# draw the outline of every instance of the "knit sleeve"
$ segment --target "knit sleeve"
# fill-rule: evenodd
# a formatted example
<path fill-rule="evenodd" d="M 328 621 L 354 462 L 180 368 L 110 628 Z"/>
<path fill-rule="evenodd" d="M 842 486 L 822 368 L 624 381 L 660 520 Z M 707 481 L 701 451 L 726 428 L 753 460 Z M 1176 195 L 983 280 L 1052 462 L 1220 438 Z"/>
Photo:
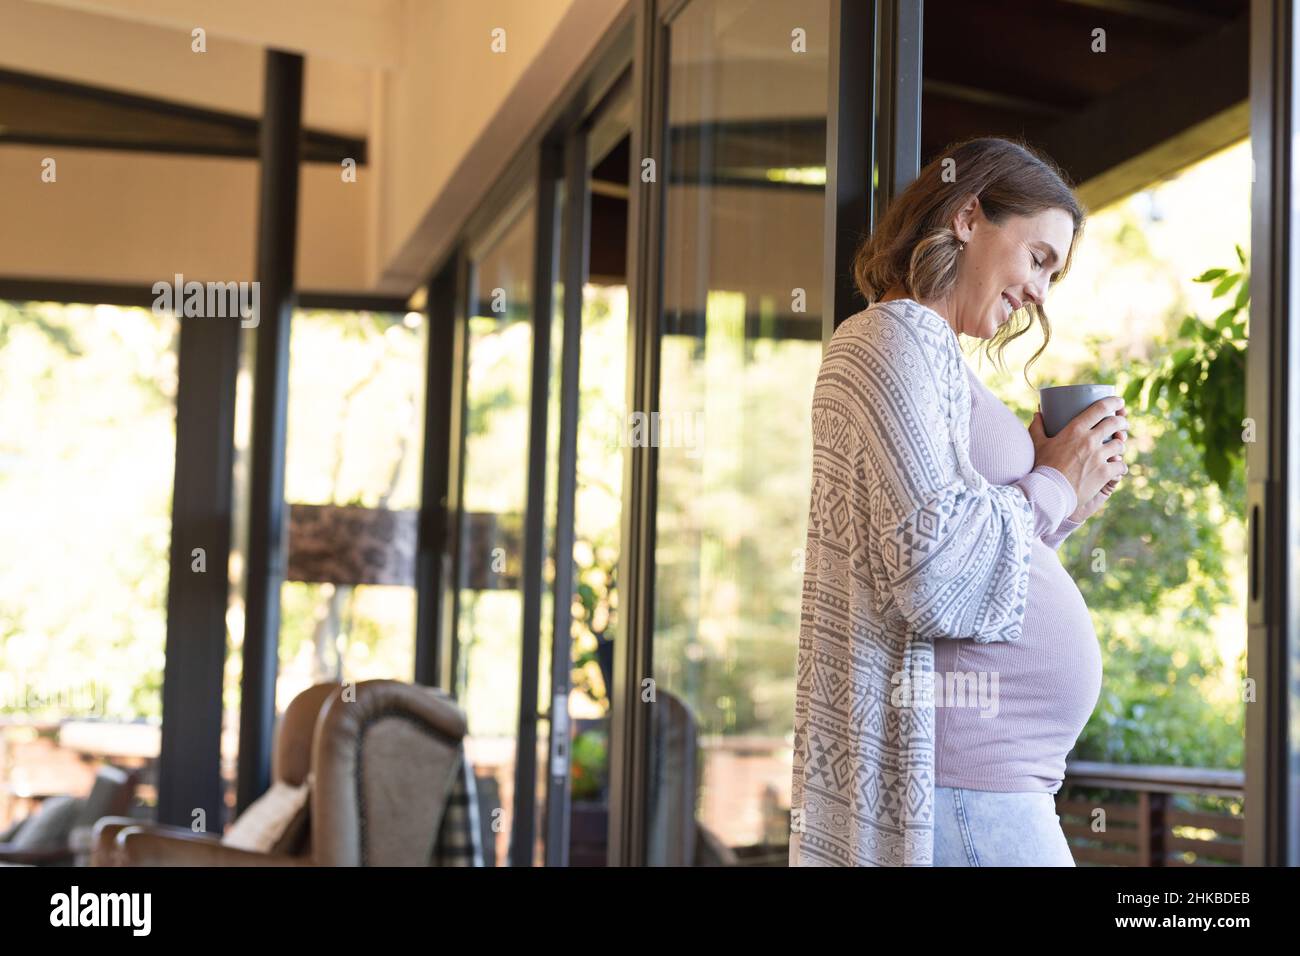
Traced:
<path fill-rule="evenodd" d="M 1035 513 L 1026 493 L 1014 486 L 989 484 L 969 463 L 969 393 L 955 336 L 937 314 L 928 314 L 923 322 L 913 313 L 886 314 L 855 338 L 861 386 L 855 390 L 854 416 L 862 436 L 860 473 L 869 489 L 867 535 L 876 560 L 870 560 L 885 607 L 892 602 L 914 631 L 925 638 L 969 638 L 979 643 L 1020 639 L 1027 596 L 1031 541 L 1035 536 Z"/>
<path fill-rule="evenodd" d="M 1014 485 L 1021 489 L 1033 508 L 1035 537 L 1041 538 L 1056 531 L 1060 525 L 1077 508 L 1077 494 L 1067 478 L 1058 469 L 1040 464 Z"/>
<path fill-rule="evenodd" d="M 1042 536 L 1042 541 L 1053 550 L 1057 550 L 1066 538 L 1075 530 L 1082 526 L 1083 522 L 1075 522 L 1066 516 L 1055 530 Z"/>

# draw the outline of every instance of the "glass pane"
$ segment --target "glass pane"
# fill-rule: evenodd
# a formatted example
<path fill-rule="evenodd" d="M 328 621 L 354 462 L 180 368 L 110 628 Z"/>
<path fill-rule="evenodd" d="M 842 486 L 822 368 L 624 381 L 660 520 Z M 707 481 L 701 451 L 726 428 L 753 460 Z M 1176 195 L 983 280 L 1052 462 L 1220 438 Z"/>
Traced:
<path fill-rule="evenodd" d="M 555 605 L 556 531 L 562 362 L 564 341 L 564 287 L 558 276 L 552 287 L 552 301 L 547 406 L 547 437 L 543 479 L 545 486 L 543 510 L 544 556 L 540 594 L 540 612 L 537 701 L 540 713 L 549 714 L 552 703 L 552 658 Z M 535 723 L 536 747 L 532 866 L 545 866 L 547 822 L 548 767 L 551 720 L 542 718 Z M 564 207 L 565 187 L 560 183 L 554 186 L 556 216 L 552 223 L 554 249 L 560 249 L 559 214 Z"/>
<path fill-rule="evenodd" d="M 178 319 L 170 314 L 110 306 L 0 301 L 0 496 L 7 502 L 0 544 L 0 829 L 36 810 L 47 795 L 87 796 L 100 763 L 143 770 L 135 814 L 152 818 L 156 805 L 155 772 L 159 748 L 175 443 Z"/>
<path fill-rule="evenodd" d="M 619 443 L 626 365 L 626 253 L 631 87 L 629 74 L 594 117 L 586 133 L 588 157 L 588 281 L 580 292 L 579 351 L 574 460 L 562 463 L 559 451 L 564 392 L 563 371 L 565 289 L 560 281 L 555 286 L 548 416 L 547 492 L 546 497 L 547 557 L 543 583 L 542 670 L 539 695 L 542 705 L 569 714 L 567 758 L 557 781 L 547 776 L 546 733 L 551 721 L 542 721 L 539 731 L 539 835 L 534 862 L 545 863 L 545 831 L 567 811 L 569 866 L 605 865 L 608 821 L 608 720 L 612 663 L 613 620 L 622 482 L 622 448 Z M 574 467 L 572 547 L 561 559 L 557 547 L 560 470 Z M 562 610 L 569 621 L 558 645 L 561 680 L 550 688 L 555 609 Z M 573 573 L 567 593 L 558 593 L 556 568 L 569 565 Z"/>
<path fill-rule="evenodd" d="M 625 400 L 628 299 L 625 277 L 595 275 L 584 289 L 575 496 L 574 583 L 572 632 L 572 676 L 568 703 L 571 720 L 570 767 L 571 809 L 570 866 L 604 866 L 607 861 L 609 726 L 617 620 L 617 569 L 620 555 L 622 488 L 622 449 L 615 440 Z"/>
<path fill-rule="evenodd" d="M 463 548 L 458 596 L 456 697 L 468 716 L 469 731 L 465 746 L 479 778 L 479 795 L 495 845 L 484 848 L 489 863 L 507 864 L 511 826 L 520 685 L 522 624 L 521 547 L 526 494 L 531 348 L 531 312 L 535 211 L 530 201 L 506 226 L 489 248 L 474 260 L 468 323 L 461 539 Z"/>
<path fill-rule="evenodd" d="M 651 864 L 698 864 L 701 828 L 745 860 L 781 859 L 787 847 L 795 652 L 808 488 L 809 404 L 821 355 L 821 305 L 829 8 L 826 0 L 773 3 L 754 0 L 693 0 L 671 23 L 660 399 L 658 416 L 629 423 L 629 441 L 659 447 L 656 548 L 653 737 L 647 858 Z"/>
<path fill-rule="evenodd" d="M 227 652 L 223 677 L 223 706 L 221 748 L 221 771 L 225 817 L 223 825 L 234 821 L 237 798 L 240 713 L 242 694 L 242 648 L 246 623 L 247 565 L 249 526 L 253 383 L 256 346 L 256 328 L 242 329 L 236 391 L 233 441 L 232 508 L 233 515 L 231 549 L 228 569 L 227 636 Z"/>
<path fill-rule="evenodd" d="M 629 158 L 630 94 L 613 103 L 592 129 L 593 150 L 605 144 L 600 155 L 593 155 L 589 278 L 583 294 L 574 520 L 575 593 L 572 597 L 572 671 L 568 703 L 571 720 L 570 763 L 570 866 L 604 866 L 607 861 L 609 734 L 614 651 L 617 629 L 617 570 L 620 554 L 623 475 L 623 448 L 619 441 L 626 398 L 628 299 L 626 272 Z"/>
<path fill-rule="evenodd" d="M 413 587 L 416 519 L 418 509 L 427 326 L 421 314 L 297 310 L 291 332 L 285 494 L 289 507 L 287 572 L 282 591 L 277 708 L 282 711 L 298 693 L 319 682 L 385 678 L 409 682 L 414 678 L 415 591 Z"/>

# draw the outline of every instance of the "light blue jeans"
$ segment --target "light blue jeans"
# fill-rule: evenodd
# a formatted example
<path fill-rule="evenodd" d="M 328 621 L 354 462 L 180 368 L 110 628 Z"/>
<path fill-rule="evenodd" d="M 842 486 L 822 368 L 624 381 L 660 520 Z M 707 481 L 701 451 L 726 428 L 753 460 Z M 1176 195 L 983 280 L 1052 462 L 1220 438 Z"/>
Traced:
<path fill-rule="evenodd" d="M 999 792 L 961 788 L 935 787 L 934 866 L 1034 866 L 1076 866 L 1055 809 L 1054 795 L 1046 792 Z"/>

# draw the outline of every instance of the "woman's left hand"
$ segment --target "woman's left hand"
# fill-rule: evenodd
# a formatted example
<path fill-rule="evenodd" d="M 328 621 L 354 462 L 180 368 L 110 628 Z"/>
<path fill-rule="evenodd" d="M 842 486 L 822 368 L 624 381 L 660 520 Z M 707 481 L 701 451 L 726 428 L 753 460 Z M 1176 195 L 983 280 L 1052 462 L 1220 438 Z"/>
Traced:
<path fill-rule="evenodd" d="M 1068 518 L 1075 523 L 1081 523 L 1094 514 L 1103 506 L 1113 492 L 1118 486 L 1119 478 L 1109 480 L 1090 500 L 1080 503 Z M 1116 433 L 1120 440 L 1126 442 L 1128 435 L 1127 430 Z M 1110 461 L 1120 460 L 1121 455 L 1111 456 Z"/>

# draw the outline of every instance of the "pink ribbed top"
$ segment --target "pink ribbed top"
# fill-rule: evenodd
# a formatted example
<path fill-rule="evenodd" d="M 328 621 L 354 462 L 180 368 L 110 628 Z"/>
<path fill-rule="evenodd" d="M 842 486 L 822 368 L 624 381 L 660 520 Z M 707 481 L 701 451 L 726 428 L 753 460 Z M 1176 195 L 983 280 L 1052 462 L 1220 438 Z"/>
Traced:
<path fill-rule="evenodd" d="M 1031 546 L 1030 582 L 1020 641 L 979 643 L 969 640 L 934 641 L 935 765 L 937 786 L 999 791 L 1057 791 L 1062 784 L 1066 757 L 1092 713 L 1100 694 L 1102 671 L 1100 650 L 1090 616 L 1078 587 L 1060 563 L 1055 550 L 1078 525 L 1067 517 L 1078 506 L 1074 489 L 1060 472 L 1048 466 L 1034 467 L 1034 447 L 1026 426 L 980 380 L 965 362 L 971 390 L 971 464 L 991 483 L 1018 486 L 1034 507 L 1036 537 Z"/>

